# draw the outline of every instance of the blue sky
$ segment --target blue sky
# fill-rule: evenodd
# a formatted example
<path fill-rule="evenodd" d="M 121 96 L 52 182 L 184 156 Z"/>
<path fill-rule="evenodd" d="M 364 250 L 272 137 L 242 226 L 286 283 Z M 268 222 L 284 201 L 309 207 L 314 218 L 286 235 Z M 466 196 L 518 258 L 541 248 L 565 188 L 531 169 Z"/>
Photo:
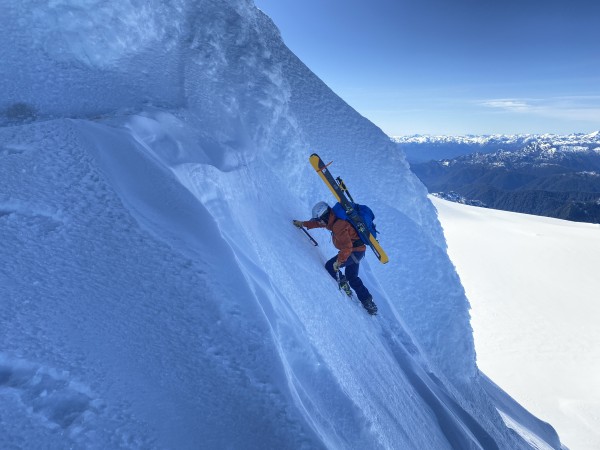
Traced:
<path fill-rule="evenodd" d="M 256 5 L 273 19 L 289 48 L 344 100 L 390 135 L 428 134 L 561 133 L 597 131 L 600 127 L 600 1 L 583 0 L 369 0 L 255 0 Z"/>

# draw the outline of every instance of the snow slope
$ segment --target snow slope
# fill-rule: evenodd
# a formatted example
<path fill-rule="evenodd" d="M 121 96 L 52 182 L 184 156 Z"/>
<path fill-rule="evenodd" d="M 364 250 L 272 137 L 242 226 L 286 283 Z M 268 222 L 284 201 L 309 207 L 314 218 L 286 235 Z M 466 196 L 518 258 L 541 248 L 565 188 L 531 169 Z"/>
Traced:
<path fill-rule="evenodd" d="M 95 448 L 528 448 L 561 448 L 554 429 L 536 420 L 478 372 L 466 297 L 446 252 L 442 231 L 425 191 L 387 137 L 338 98 L 284 46 L 273 23 L 247 0 L 157 1 L 66 1 L 45 3 L 33 1 L 2 3 L 2 64 L 0 150 L 0 418 L 2 447 Z M 321 265 L 335 252 L 325 233 L 314 233 L 321 245 L 315 249 L 290 223 L 292 218 L 306 218 L 313 202 L 332 197 L 307 162 L 312 150 L 335 162 L 331 169 L 344 176 L 356 199 L 368 203 L 377 213 L 383 244 L 393 261 L 384 267 L 370 256 L 361 271 L 378 304 L 381 315 L 370 318 L 359 305 L 344 299 Z"/>
<path fill-rule="evenodd" d="M 532 412 L 555 425 L 565 444 L 574 449 L 590 450 L 600 448 L 600 335 L 598 329 L 600 306 L 597 300 L 600 284 L 597 274 L 597 261 L 600 254 L 599 226 L 466 206 L 432 198 L 437 209 L 449 244 L 449 254 L 456 265 L 472 305 L 473 324 L 479 367 Z"/>

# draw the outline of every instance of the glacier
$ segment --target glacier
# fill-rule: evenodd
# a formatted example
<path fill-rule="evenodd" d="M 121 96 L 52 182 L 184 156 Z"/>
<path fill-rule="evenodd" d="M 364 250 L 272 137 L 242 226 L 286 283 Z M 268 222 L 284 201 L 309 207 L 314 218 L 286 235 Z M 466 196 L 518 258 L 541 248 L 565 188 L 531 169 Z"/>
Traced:
<path fill-rule="evenodd" d="M 317 448 L 480 449 L 562 448 L 554 428 L 532 416 L 478 370 L 466 295 L 448 255 L 443 233 L 425 188 L 410 171 L 403 154 L 387 136 L 338 97 L 285 46 L 274 23 L 249 0 L 113 0 L 25 0 L 19 3 L 2 0 L 0 88 L 0 349 L 0 447 L 9 448 Z M 332 163 L 332 173 L 343 176 L 355 198 L 375 210 L 381 242 L 392 262 L 384 266 L 369 254 L 361 272 L 379 307 L 379 316 L 370 318 L 359 305 L 344 298 L 322 267 L 335 250 L 324 232 L 313 234 L 320 244 L 316 249 L 290 223 L 308 217 L 312 204 L 332 197 L 307 162 L 313 151 Z"/>

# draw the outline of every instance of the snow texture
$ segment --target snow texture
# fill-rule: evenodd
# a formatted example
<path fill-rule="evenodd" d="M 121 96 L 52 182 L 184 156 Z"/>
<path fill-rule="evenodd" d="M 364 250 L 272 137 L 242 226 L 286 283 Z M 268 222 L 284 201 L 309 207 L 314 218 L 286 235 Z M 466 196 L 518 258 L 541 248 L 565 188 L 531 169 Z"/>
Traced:
<path fill-rule="evenodd" d="M 600 448 L 600 333 L 598 329 L 600 310 L 597 298 L 600 287 L 596 264 L 600 251 L 599 224 L 578 223 L 548 218 L 466 206 L 433 199 L 449 242 L 449 252 L 456 265 L 473 306 L 473 322 L 479 367 L 533 413 L 551 422 L 556 428 L 565 444 L 574 449 L 589 450 Z"/>
<path fill-rule="evenodd" d="M 285 47 L 274 24 L 248 0 L 155 1 L 1 1 L 0 176 L 0 447 L 8 448 L 160 448 L 319 448 L 520 449 L 539 441 L 552 448 L 561 448 L 556 432 L 520 410 L 477 370 L 467 298 L 447 254 L 443 233 L 426 192 L 390 139 L 335 95 Z M 332 197 L 307 162 L 314 150 L 330 162 L 335 175 L 343 175 L 356 200 L 375 210 L 382 243 L 392 261 L 384 267 L 370 254 L 360 272 L 379 305 L 379 317 L 369 317 L 361 306 L 344 298 L 322 267 L 334 250 L 325 231 L 315 232 L 318 249 L 290 224 L 293 218 L 307 218 L 312 203 Z"/>

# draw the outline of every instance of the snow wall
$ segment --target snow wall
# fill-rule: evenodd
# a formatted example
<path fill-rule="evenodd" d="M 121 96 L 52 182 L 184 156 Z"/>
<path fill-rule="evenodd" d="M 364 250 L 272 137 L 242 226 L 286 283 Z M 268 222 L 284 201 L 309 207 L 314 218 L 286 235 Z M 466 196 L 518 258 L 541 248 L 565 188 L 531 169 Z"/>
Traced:
<path fill-rule="evenodd" d="M 531 441 L 561 447 L 553 430 L 514 406 L 494 384 L 483 380 L 476 367 L 468 305 L 462 286 L 447 255 L 443 233 L 424 189 L 390 139 L 340 99 L 285 47 L 274 24 L 248 0 L 205 0 L 192 2 L 74 0 L 1 2 L 0 169 L 1 306 L 0 389 L 3 444 L 29 446 L 41 441 L 55 449 L 63 446 L 145 448 L 527 448 Z M 312 203 L 333 198 L 307 161 L 312 152 L 318 152 L 346 182 L 356 200 L 372 207 L 390 263 L 382 266 L 370 253 L 360 272 L 379 307 L 379 317 L 369 317 L 359 305 L 344 298 L 322 267 L 335 252 L 325 231 L 313 232 L 321 245 L 316 249 L 291 223 L 292 218 L 307 219 Z"/>

